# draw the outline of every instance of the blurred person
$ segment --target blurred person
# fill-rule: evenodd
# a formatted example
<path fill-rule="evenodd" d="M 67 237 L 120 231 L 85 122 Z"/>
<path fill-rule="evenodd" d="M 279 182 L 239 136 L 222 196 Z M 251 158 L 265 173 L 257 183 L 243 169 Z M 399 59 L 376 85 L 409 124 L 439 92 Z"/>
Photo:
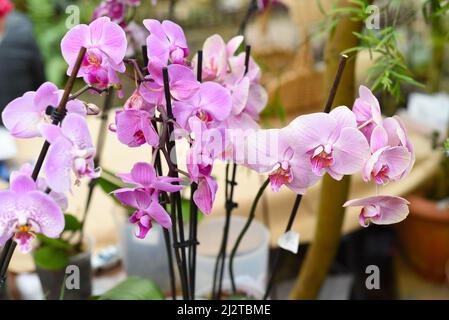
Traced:
<path fill-rule="evenodd" d="M 21 96 L 28 91 L 35 90 L 45 81 L 43 61 L 34 36 L 33 26 L 30 21 L 24 14 L 14 11 L 12 3 L 8 0 L 0 0 L 0 105 L 0 111 L 1 113 L 8 103 L 14 99 Z M 4 180 L 8 180 L 9 174 L 9 167 L 6 161 L 12 159 L 17 152 L 15 142 L 4 127 L 0 116 L 0 179 Z"/>

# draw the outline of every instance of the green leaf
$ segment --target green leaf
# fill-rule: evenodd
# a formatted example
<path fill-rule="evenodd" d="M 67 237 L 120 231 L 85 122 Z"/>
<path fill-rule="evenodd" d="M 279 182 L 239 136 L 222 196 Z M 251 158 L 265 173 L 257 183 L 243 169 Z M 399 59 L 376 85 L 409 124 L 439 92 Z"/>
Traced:
<path fill-rule="evenodd" d="M 36 236 L 38 240 L 39 240 L 41 244 L 39 245 L 42 247 L 47 246 L 52 247 L 66 251 L 70 251 L 74 248 L 73 247 L 70 243 L 65 240 L 59 238 L 55 239 L 50 238 L 45 236 L 41 234 L 37 234 Z"/>
<path fill-rule="evenodd" d="M 71 214 L 67 213 L 65 215 L 64 213 L 65 223 L 65 227 L 64 231 L 76 231 L 80 230 L 82 225 L 78 218 Z"/>
<path fill-rule="evenodd" d="M 69 259 L 69 255 L 65 250 L 58 248 L 50 246 L 43 246 L 35 251 L 34 256 L 34 260 L 37 266 L 43 269 L 54 270 L 58 270 L 64 268 L 68 263 Z"/>
<path fill-rule="evenodd" d="M 122 282 L 99 297 L 98 300 L 163 300 L 164 296 L 162 292 L 158 286 L 152 281 L 144 278 L 134 277 L 130 277 Z"/>

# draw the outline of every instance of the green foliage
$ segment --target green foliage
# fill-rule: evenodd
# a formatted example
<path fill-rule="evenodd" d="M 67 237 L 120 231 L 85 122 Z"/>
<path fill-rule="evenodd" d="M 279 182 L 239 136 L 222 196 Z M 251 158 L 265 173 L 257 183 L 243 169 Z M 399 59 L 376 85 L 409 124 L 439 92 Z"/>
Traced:
<path fill-rule="evenodd" d="M 54 270 L 58 270 L 64 268 L 67 264 L 69 260 L 69 256 L 65 250 L 56 247 L 45 245 L 37 249 L 34 253 L 34 260 L 37 266 L 43 269 Z"/>
<path fill-rule="evenodd" d="M 101 300 L 164 300 L 164 296 L 162 292 L 158 286 L 152 281 L 144 278 L 134 277 L 130 277 L 125 280 L 96 299 Z"/>
<path fill-rule="evenodd" d="M 60 237 L 55 239 L 47 237 L 41 234 L 37 234 L 37 238 L 39 241 L 39 246 L 34 255 L 34 261 L 39 267 L 43 269 L 56 270 L 65 267 L 70 257 L 78 252 L 76 245 L 71 243 L 70 241 L 73 237 L 73 235 L 81 229 L 81 222 L 73 215 L 68 213 L 64 215 L 65 221 L 65 227 Z"/>
<path fill-rule="evenodd" d="M 93 10 L 99 1 L 75 0 L 25 0 L 25 10 L 33 23 L 37 41 L 44 59 L 45 65 L 46 76 L 48 80 L 53 82 L 59 86 L 63 84 L 67 69 L 67 65 L 61 55 L 60 44 L 62 38 L 68 30 L 65 22 L 70 18 L 68 13 L 66 13 L 66 8 L 70 5 L 77 5 L 80 9 L 80 23 L 89 22 Z"/>
<path fill-rule="evenodd" d="M 366 28 L 360 33 L 354 33 L 360 40 L 359 46 L 347 49 L 344 53 L 358 52 L 364 50 L 369 50 L 371 57 L 375 57 L 375 64 L 368 71 L 368 77 L 367 81 L 371 84 L 372 91 L 381 90 L 387 92 L 398 100 L 401 100 L 401 84 L 406 83 L 415 86 L 422 87 L 424 85 L 415 80 L 400 49 L 400 35 L 397 26 L 397 20 L 401 6 L 404 2 L 401 0 L 386 1 L 385 7 L 379 8 L 379 13 L 392 12 L 395 17 L 391 25 L 385 26 L 379 30 Z M 371 2 L 367 0 L 353 0 L 349 2 L 355 5 L 348 7 L 337 7 L 336 1 L 329 13 L 323 12 L 327 15 L 321 26 L 321 31 L 332 33 L 339 20 L 344 16 L 352 15 L 353 20 L 366 21 L 373 12 L 368 8 Z"/>

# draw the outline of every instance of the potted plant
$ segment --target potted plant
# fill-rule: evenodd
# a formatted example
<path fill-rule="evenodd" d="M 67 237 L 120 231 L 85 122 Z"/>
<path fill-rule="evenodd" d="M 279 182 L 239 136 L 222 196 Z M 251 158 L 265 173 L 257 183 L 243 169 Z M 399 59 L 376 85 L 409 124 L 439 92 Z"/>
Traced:
<path fill-rule="evenodd" d="M 66 213 L 64 216 L 65 220 L 65 227 L 59 238 L 53 239 L 40 234 L 37 235 L 38 243 L 33 255 L 36 266 L 36 270 L 40 280 L 45 298 L 51 300 L 61 299 L 68 300 L 82 300 L 87 299 L 91 295 L 92 289 L 91 250 L 90 244 L 85 242 L 81 244 L 76 237 L 81 229 L 81 223 L 75 216 Z M 72 273 L 80 278 L 69 280 L 74 281 L 73 285 L 68 284 L 67 279 Z"/>

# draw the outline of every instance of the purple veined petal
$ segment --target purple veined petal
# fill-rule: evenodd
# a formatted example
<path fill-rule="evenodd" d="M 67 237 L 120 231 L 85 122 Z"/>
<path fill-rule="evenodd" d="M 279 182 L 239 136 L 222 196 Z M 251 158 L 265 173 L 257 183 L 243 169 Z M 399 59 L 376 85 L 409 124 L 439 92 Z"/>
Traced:
<path fill-rule="evenodd" d="M 157 36 L 153 34 L 151 34 L 147 39 L 146 41 L 148 50 L 147 53 L 149 61 L 151 61 L 156 58 L 162 62 L 162 63 L 167 64 L 167 63 L 169 59 L 170 49 L 170 45 L 166 39 L 162 39 Z"/>
<path fill-rule="evenodd" d="M 329 143 L 336 128 L 337 124 L 335 119 L 328 114 L 322 113 L 313 113 L 315 114 L 302 115 L 293 120 L 288 126 L 292 133 L 290 140 L 290 143 L 294 148 L 307 152 L 315 148 L 320 145 L 325 145 Z"/>
<path fill-rule="evenodd" d="M 230 40 L 228 42 L 226 45 L 226 49 L 228 57 L 233 56 L 243 42 L 244 38 L 244 37 L 240 35 L 234 37 Z"/>
<path fill-rule="evenodd" d="M 2 119 L 5 126 L 14 137 L 21 138 L 30 138 L 40 136 L 40 133 L 38 129 L 38 125 L 43 119 L 44 115 L 42 110 L 38 110 L 34 104 L 35 92 L 27 92 L 21 97 L 15 99 L 6 106 L 2 113 Z"/>
<path fill-rule="evenodd" d="M 45 112 L 46 108 L 50 106 L 56 107 L 59 102 L 59 91 L 56 85 L 50 82 L 46 82 L 40 86 L 37 90 L 34 99 L 34 104 L 36 108 L 42 112 Z"/>
<path fill-rule="evenodd" d="M 117 64 L 120 64 L 123 60 L 126 54 L 127 44 L 126 35 L 124 31 L 118 24 L 111 22 L 109 18 L 103 17 L 96 20 L 89 25 L 92 42 L 94 44 L 102 51 L 113 61 Z"/>
<path fill-rule="evenodd" d="M 72 152 L 73 145 L 68 139 L 61 137 L 51 144 L 44 167 L 48 185 L 53 191 L 65 193 L 71 189 L 71 172 L 74 156 Z"/>
<path fill-rule="evenodd" d="M 244 162 L 246 166 L 260 173 L 270 172 L 277 163 L 283 160 L 284 151 L 290 146 L 285 144 L 286 140 L 280 138 L 281 129 L 275 129 L 263 130 L 261 129 L 247 135 L 245 140 L 247 153 L 246 153 Z"/>
<path fill-rule="evenodd" d="M 170 84 L 170 91 L 172 96 L 177 100 L 185 100 L 195 95 L 201 84 L 197 81 L 195 76 L 190 68 L 180 65 L 176 64 L 168 65 L 168 69 Z"/>
<path fill-rule="evenodd" d="M 380 149 L 385 147 L 388 146 L 388 136 L 387 132 L 382 126 L 378 125 L 379 126 L 376 126 L 372 132 L 371 136 L 370 143 L 371 152 L 375 152 Z"/>
<path fill-rule="evenodd" d="M 87 123 L 85 118 L 75 113 L 71 113 L 66 116 L 63 121 L 61 127 L 62 132 L 64 136 L 68 139 L 76 146 L 81 150 L 93 147 L 93 145 Z"/>
<path fill-rule="evenodd" d="M 188 47 L 185 35 L 183 29 L 177 24 L 169 20 L 164 20 L 162 23 L 162 28 L 170 43 L 183 49 L 188 49 Z M 188 55 L 188 51 L 187 54 L 185 55 Z"/>
<path fill-rule="evenodd" d="M 181 101 L 175 101 L 173 104 L 173 114 L 175 118 L 177 123 L 183 128 L 187 129 L 188 127 L 188 121 L 191 116 L 196 108 L 195 106 L 189 103 Z"/>
<path fill-rule="evenodd" d="M 254 120 L 259 120 L 259 115 L 263 110 L 266 106 L 268 102 L 268 94 L 264 87 L 258 84 L 251 84 L 249 90 L 249 95 L 247 100 L 247 104 L 244 111 L 250 115 Z"/>
<path fill-rule="evenodd" d="M 148 209 L 148 213 L 152 219 L 153 219 L 159 224 L 163 227 L 167 229 L 171 228 L 172 224 L 171 218 L 166 211 L 158 202 L 154 201 L 150 204 L 150 205 Z"/>
<path fill-rule="evenodd" d="M 49 143 L 53 143 L 59 138 L 63 135 L 62 132 L 61 127 L 60 127 L 56 125 L 44 123 L 44 124 L 39 125 L 39 130 L 41 134 Z"/>
<path fill-rule="evenodd" d="M 164 88 L 158 84 L 156 83 L 144 82 L 140 85 L 139 90 L 142 96 L 147 103 L 157 105 L 165 105 L 165 103 Z"/>
<path fill-rule="evenodd" d="M 136 233 L 136 237 L 137 237 L 140 239 L 144 239 L 152 227 L 152 224 L 151 219 L 148 215 L 144 214 L 140 219 L 138 223 L 138 233 Z"/>
<path fill-rule="evenodd" d="M 69 68 L 67 73 L 70 74 L 73 67 L 75 63 L 81 47 L 91 47 L 90 36 L 90 31 L 88 26 L 84 24 L 76 26 L 69 31 L 63 38 L 61 42 L 61 49 L 64 60 L 69 64 Z"/>
<path fill-rule="evenodd" d="M 380 124 L 382 120 L 381 111 L 379 103 L 377 99 L 368 88 L 362 85 L 359 88 L 359 95 L 362 100 L 365 101 L 370 105 L 371 109 L 371 116 L 374 121 L 376 124 Z"/>
<path fill-rule="evenodd" d="M 232 113 L 235 115 L 239 115 L 244 110 L 248 103 L 249 97 L 250 81 L 248 77 L 244 77 L 240 82 L 236 84 L 232 91 Z"/>
<path fill-rule="evenodd" d="M 227 68 L 227 60 L 226 45 L 223 39 L 217 33 L 207 38 L 203 45 L 203 70 L 204 80 L 216 80 L 214 79 L 209 79 L 208 74 L 204 72 L 206 69 L 213 73 L 218 80 L 222 80 L 226 74 Z"/>
<path fill-rule="evenodd" d="M 106 24 L 111 22 L 111 18 L 104 16 L 96 19 L 89 24 L 90 38 L 90 42 L 93 46 L 97 47 L 97 46 L 100 42 L 102 38 L 104 33 L 104 29 Z"/>
<path fill-rule="evenodd" d="M 207 215 L 211 213 L 216 193 L 218 189 L 218 186 L 214 178 L 210 176 L 206 176 L 199 179 L 198 187 L 193 196 L 193 200 L 200 210 Z"/>
<path fill-rule="evenodd" d="M 172 193 L 173 192 L 177 192 L 185 188 L 183 187 L 185 186 L 178 184 L 173 184 L 171 183 L 176 181 L 174 181 L 170 182 L 157 179 L 159 180 L 154 181 L 153 186 L 156 190 L 159 190 L 168 192 Z M 184 180 L 180 179 L 176 182 L 181 182 Z"/>
<path fill-rule="evenodd" d="M 291 170 L 293 178 L 291 182 L 286 184 L 286 186 L 296 193 L 299 194 L 304 194 L 308 188 L 312 186 L 320 180 L 320 177 L 314 174 L 311 169 L 310 160 L 304 155 L 294 155 L 290 162 L 291 164 Z"/>
<path fill-rule="evenodd" d="M 219 121 L 225 120 L 229 115 L 231 111 L 232 107 L 232 102 L 230 94 L 228 90 L 219 84 L 214 82 L 206 82 L 201 84 L 199 90 L 200 100 L 201 98 L 200 107 L 201 109 L 206 111 Z"/>
<path fill-rule="evenodd" d="M 79 115 L 84 117 L 87 116 L 87 111 L 85 106 L 84 103 L 79 100 L 75 99 L 75 100 L 68 101 L 66 107 L 68 113 L 74 113 L 79 114 Z"/>
<path fill-rule="evenodd" d="M 145 143 L 144 137 L 140 127 L 141 120 L 140 115 L 140 110 L 135 110 L 129 109 L 122 111 L 117 111 L 116 114 L 115 120 L 117 137 L 120 142 L 131 147 L 137 147 Z"/>
<path fill-rule="evenodd" d="M 141 126 L 145 139 L 150 146 L 157 147 L 159 144 L 159 136 L 155 130 L 151 122 L 148 121 L 149 117 L 141 117 Z"/>
<path fill-rule="evenodd" d="M 376 224 L 390 224 L 397 223 L 403 220 L 408 216 L 409 210 L 408 206 L 409 202 L 407 200 L 400 197 L 392 196 L 375 196 L 361 199 L 356 199 L 348 201 L 342 206 L 346 207 L 361 206 L 365 208 L 374 207 L 379 207 L 379 214 L 371 219 L 372 222 Z"/>
<path fill-rule="evenodd" d="M 30 191 L 33 191 L 37 189 L 36 184 L 36 182 L 30 177 L 32 176 L 21 174 L 23 175 L 18 175 L 13 178 L 15 179 L 11 179 L 11 183 L 10 188 L 11 191 L 17 193 L 26 193 Z"/>
<path fill-rule="evenodd" d="M 139 207 L 138 206 L 136 198 L 136 192 L 135 188 L 122 188 L 112 192 L 113 195 L 122 203 L 127 206 L 132 207 L 137 209 Z"/>
<path fill-rule="evenodd" d="M 388 146 L 376 150 L 370 157 L 369 157 L 365 164 L 363 168 L 362 175 L 363 180 L 366 182 L 371 181 L 371 174 L 373 170 L 375 165 L 379 160 L 380 155 L 387 149 L 388 149 Z"/>
<path fill-rule="evenodd" d="M 347 127 L 342 130 L 339 138 L 333 147 L 333 153 L 334 163 L 332 166 L 333 171 L 338 174 L 348 175 L 353 174 L 362 169 L 364 164 L 370 155 L 369 146 L 365 136 L 358 130 L 355 128 Z"/>
<path fill-rule="evenodd" d="M 162 28 L 162 24 L 158 20 L 152 19 L 146 19 L 142 21 L 144 25 L 148 30 L 152 34 L 160 38 L 160 39 L 164 39 L 166 36 L 163 29 Z"/>
<path fill-rule="evenodd" d="M 37 224 L 40 230 L 38 232 L 43 234 L 48 237 L 52 238 L 56 238 L 60 235 L 64 228 L 65 223 L 63 214 L 60 207 L 58 205 L 49 195 L 39 191 L 32 191 L 20 196 L 20 202 L 24 209 L 22 213 L 29 220 Z"/>
<path fill-rule="evenodd" d="M 383 152 L 381 156 L 383 161 L 388 164 L 389 170 L 389 175 L 391 179 L 396 180 L 404 177 L 404 173 L 407 169 L 411 160 L 411 156 L 409 151 L 404 147 L 401 146 L 397 147 L 393 147 L 389 148 Z"/>
<path fill-rule="evenodd" d="M 348 127 L 356 128 L 357 126 L 356 119 L 354 114 L 350 109 L 345 106 L 340 106 L 335 108 L 328 114 L 335 119 L 337 125 L 329 140 L 330 143 L 334 143 L 338 139 L 343 128 Z"/>
<path fill-rule="evenodd" d="M 149 190 L 143 190 L 139 189 L 134 191 L 136 192 L 134 193 L 136 201 L 137 207 L 137 208 L 141 210 L 146 211 L 149 206 L 150 206 L 151 200 L 151 195 Z"/>
<path fill-rule="evenodd" d="M 10 191 L 2 190 L 0 193 L 0 245 L 4 245 L 6 241 L 10 239 L 13 236 L 15 225 L 17 221 L 17 195 Z"/>
<path fill-rule="evenodd" d="M 132 184 L 134 184 L 134 182 L 130 173 L 116 173 L 118 174 L 114 174 L 118 177 L 125 183 Z"/>
<path fill-rule="evenodd" d="M 153 166 L 147 163 L 143 162 L 137 162 L 133 167 L 131 171 L 131 175 L 134 182 L 135 183 L 143 186 L 150 187 L 155 179 L 156 178 L 156 174 L 155 170 Z"/>

